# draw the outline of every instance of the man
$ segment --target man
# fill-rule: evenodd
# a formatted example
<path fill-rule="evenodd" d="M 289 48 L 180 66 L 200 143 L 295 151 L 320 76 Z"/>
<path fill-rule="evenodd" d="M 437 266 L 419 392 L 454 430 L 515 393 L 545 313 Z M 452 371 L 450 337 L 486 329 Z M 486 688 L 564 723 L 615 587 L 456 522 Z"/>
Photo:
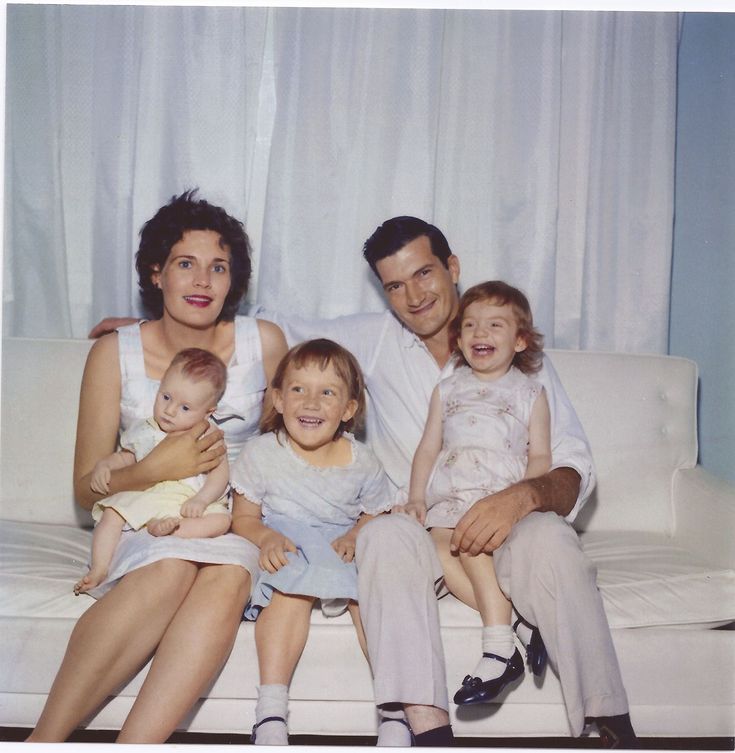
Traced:
<path fill-rule="evenodd" d="M 595 569 L 583 553 L 576 534 L 569 524 L 594 486 L 594 473 L 585 434 L 548 358 L 537 377 L 545 386 L 550 406 L 552 433 L 552 470 L 540 478 L 526 480 L 477 502 L 459 522 L 450 541 L 453 551 L 493 553 L 498 582 L 519 613 L 538 627 L 560 679 L 572 733 L 579 736 L 587 720 L 596 722 L 604 746 L 634 746 L 636 740 L 628 714 L 628 706 L 609 629 L 595 581 Z M 367 438 L 397 489 L 408 487 L 412 457 L 422 433 L 431 393 L 442 373 L 452 369 L 448 329 L 458 305 L 459 259 L 453 255 L 443 234 L 434 226 L 414 217 L 397 217 L 383 223 L 364 244 L 363 253 L 381 283 L 391 310 L 382 314 L 359 314 L 319 322 L 256 314 L 276 321 L 285 331 L 289 344 L 314 336 L 329 337 L 351 349 L 364 369 L 369 398 Z M 358 592 L 374 678 L 376 701 L 381 710 L 379 745 L 408 745 L 404 714 L 416 744 L 445 746 L 453 743 L 435 589 L 442 572 L 429 534 L 410 516 L 397 514 L 378 518 L 363 528 L 357 541 Z"/>

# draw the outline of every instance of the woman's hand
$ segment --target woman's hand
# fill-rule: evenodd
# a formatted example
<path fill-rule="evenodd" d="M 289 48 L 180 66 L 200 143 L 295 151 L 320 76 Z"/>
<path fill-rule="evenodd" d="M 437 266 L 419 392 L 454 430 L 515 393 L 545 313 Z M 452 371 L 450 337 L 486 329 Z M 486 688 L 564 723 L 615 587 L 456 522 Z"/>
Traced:
<path fill-rule="evenodd" d="M 157 481 L 177 480 L 209 472 L 218 466 L 225 451 L 222 431 L 210 425 L 204 418 L 189 430 L 169 433 L 139 464 L 144 466 L 148 475 Z"/>
<path fill-rule="evenodd" d="M 296 547 L 290 539 L 276 531 L 269 529 L 267 533 L 262 538 L 260 546 L 259 566 L 270 573 L 275 573 L 289 562 L 285 552 L 291 552 L 296 553 Z"/>
<path fill-rule="evenodd" d="M 354 558 L 355 552 L 356 535 L 351 531 L 335 540 L 330 544 L 339 557 L 346 563 L 352 562 Z"/>

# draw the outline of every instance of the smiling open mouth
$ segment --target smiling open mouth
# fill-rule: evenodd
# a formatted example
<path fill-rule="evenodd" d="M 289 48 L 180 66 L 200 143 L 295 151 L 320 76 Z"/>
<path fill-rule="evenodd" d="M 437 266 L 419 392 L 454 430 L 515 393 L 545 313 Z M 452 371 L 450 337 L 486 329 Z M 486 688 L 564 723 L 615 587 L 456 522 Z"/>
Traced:
<path fill-rule="evenodd" d="M 316 428 L 320 426 L 324 421 L 318 417 L 304 416 L 299 416 L 298 419 L 299 423 L 306 428 Z"/>
<path fill-rule="evenodd" d="M 479 356 L 486 356 L 490 355 L 495 352 L 495 347 L 488 345 L 472 345 L 472 352 Z"/>
<path fill-rule="evenodd" d="M 212 303 L 212 299 L 206 296 L 185 296 L 184 300 L 191 305 L 199 307 L 205 307 Z"/>

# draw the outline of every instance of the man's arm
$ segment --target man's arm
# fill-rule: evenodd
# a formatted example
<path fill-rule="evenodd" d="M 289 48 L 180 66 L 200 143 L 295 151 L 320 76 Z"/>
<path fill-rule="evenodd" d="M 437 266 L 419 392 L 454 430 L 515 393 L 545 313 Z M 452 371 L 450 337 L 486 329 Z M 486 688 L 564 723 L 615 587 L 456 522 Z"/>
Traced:
<path fill-rule="evenodd" d="M 87 337 L 90 339 L 96 339 L 104 335 L 114 331 L 121 327 L 140 321 L 138 318 L 126 317 L 106 317 L 96 324 L 90 331 Z"/>

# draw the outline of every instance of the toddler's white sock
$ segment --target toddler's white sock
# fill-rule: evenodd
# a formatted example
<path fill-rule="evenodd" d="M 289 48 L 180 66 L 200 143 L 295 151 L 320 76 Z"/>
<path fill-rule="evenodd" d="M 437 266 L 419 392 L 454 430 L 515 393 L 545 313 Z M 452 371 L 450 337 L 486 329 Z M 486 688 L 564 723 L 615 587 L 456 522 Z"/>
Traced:
<path fill-rule="evenodd" d="M 496 626 L 482 627 L 482 652 L 489 652 L 507 659 L 513 655 L 515 648 L 513 631 L 510 625 L 500 625 Z M 492 680 L 502 675 L 507 668 L 506 664 L 491 658 L 482 657 L 471 675 L 479 677 L 484 681 Z"/>
<path fill-rule="evenodd" d="M 528 625 L 520 621 L 520 616 L 513 609 L 512 623 L 514 624 L 518 621 L 517 627 L 515 628 L 515 632 L 523 646 L 526 646 L 530 643 L 532 631 Z"/>
<path fill-rule="evenodd" d="M 410 728 L 407 723 L 405 713 L 402 707 L 394 709 L 378 708 L 379 721 L 378 732 L 377 747 L 411 747 L 412 744 Z"/>
<path fill-rule="evenodd" d="M 288 729 L 286 724 L 288 704 L 288 689 L 287 685 L 273 684 L 271 685 L 262 685 L 258 687 L 258 699 L 255 712 L 256 718 L 256 727 L 254 731 L 256 745 L 288 745 Z M 268 717 L 279 717 L 285 721 L 275 720 L 264 722 Z"/>

